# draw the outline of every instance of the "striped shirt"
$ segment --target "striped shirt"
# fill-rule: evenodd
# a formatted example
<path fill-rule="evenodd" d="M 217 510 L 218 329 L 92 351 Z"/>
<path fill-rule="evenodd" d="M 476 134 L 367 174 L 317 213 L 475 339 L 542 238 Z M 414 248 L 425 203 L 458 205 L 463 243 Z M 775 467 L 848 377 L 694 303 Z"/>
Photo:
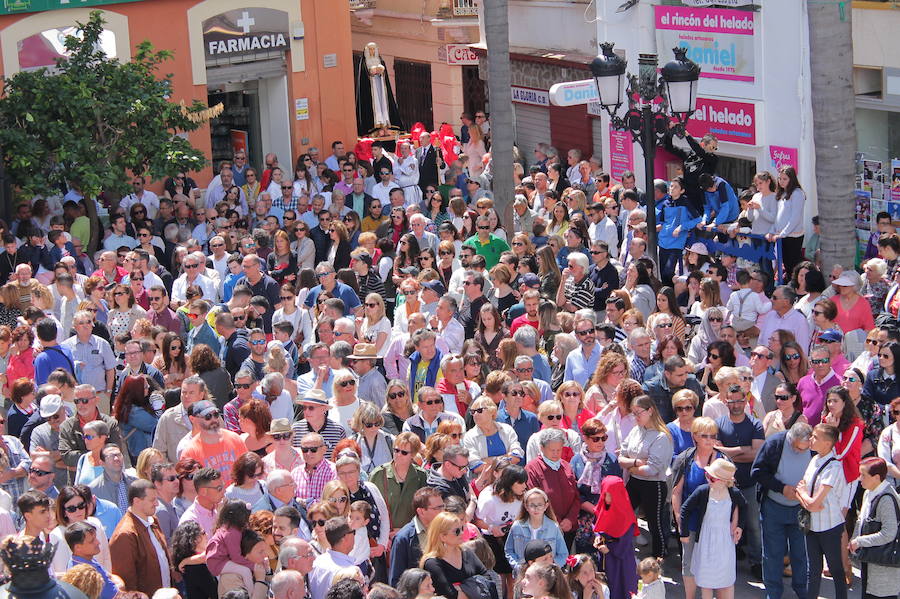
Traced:
<path fill-rule="evenodd" d="M 572 279 L 567 280 L 565 284 L 564 291 L 565 297 L 567 301 L 575 305 L 577 309 L 592 309 L 594 304 L 594 285 L 590 278 L 585 275 L 580 282 L 576 282 Z"/>
<path fill-rule="evenodd" d="M 332 456 L 332 452 L 337 443 L 341 440 L 347 437 L 347 432 L 344 427 L 331 420 L 326 418 L 324 426 L 319 430 L 314 430 L 306 419 L 300 420 L 292 424 L 292 446 L 299 448 L 300 446 L 302 437 L 309 432 L 315 432 L 319 434 L 323 437 L 326 447 L 326 460 L 330 460 Z"/>

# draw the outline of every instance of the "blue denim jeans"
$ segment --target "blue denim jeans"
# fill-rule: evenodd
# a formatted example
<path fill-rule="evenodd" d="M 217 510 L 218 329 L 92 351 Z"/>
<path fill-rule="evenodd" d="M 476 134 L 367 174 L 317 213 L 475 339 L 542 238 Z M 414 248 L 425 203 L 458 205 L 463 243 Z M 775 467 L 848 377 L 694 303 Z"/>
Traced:
<path fill-rule="evenodd" d="M 799 506 L 785 506 L 764 497 L 760 510 L 760 522 L 762 537 L 763 577 L 767 599 L 782 599 L 784 588 L 782 578 L 785 554 L 789 554 L 792 572 L 791 585 L 799 599 L 808 599 L 808 564 L 806 552 L 806 539 L 798 524 Z"/>

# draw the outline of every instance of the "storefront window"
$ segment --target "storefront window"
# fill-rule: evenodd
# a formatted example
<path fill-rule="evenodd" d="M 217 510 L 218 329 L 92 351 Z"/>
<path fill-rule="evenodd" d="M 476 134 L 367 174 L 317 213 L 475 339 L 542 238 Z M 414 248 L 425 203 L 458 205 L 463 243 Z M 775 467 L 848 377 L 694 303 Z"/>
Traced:
<path fill-rule="evenodd" d="M 900 113 L 888 111 L 865 109 L 856 109 L 856 118 L 858 150 L 866 160 L 875 160 L 890 164 L 891 159 L 900 158 Z"/>
<path fill-rule="evenodd" d="M 66 56 L 65 42 L 66 36 L 78 34 L 75 26 L 70 26 L 46 30 L 23 39 L 17 43 L 19 64 L 22 70 L 31 70 L 43 67 L 53 67 L 57 59 Z M 109 58 L 116 58 L 115 34 L 111 31 L 105 29 L 100 35 L 100 46 Z"/>

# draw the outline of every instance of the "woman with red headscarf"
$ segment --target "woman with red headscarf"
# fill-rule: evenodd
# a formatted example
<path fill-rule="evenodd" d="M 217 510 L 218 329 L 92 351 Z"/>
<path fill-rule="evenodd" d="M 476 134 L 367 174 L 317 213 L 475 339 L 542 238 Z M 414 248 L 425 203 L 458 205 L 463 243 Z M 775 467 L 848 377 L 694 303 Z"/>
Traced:
<path fill-rule="evenodd" d="M 637 573 L 633 538 L 639 534 L 637 522 L 623 479 L 617 476 L 610 475 L 603 478 L 600 489 L 600 496 L 595 513 L 597 517 L 593 532 L 598 533 L 595 545 L 600 552 L 602 569 L 606 574 L 611 599 L 630 599 L 631 595 L 637 593 Z"/>

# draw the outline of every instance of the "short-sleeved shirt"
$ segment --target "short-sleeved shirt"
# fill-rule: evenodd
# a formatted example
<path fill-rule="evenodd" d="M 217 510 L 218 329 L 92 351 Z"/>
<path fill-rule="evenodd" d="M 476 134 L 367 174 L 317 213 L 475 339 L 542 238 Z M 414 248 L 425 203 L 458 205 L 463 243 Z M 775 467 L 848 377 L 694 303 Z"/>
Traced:
<path fill-rule="evenodd" d="M 764 440 L 765 438 L 761 422 L 752 416 L 746 416 L 741 422 L 735 423 L 727 416 L 719 418 L 716 422 L 718 429 L 718 438 L 721 444 L 725 447 L 751 446 L 754 439 Z M 735 477 L 738 488 L 743 489 L 753 484 L 750 477 L 751 463 L 747 462 L 736 463 L 736 472 Z"/>
<path fill-rule="evenodd" d="M 205 467 L 213 468 L 221 473 L 223 483 L 226 487 L 232 482 L 231 477 L 232 466 L 239 457 L 248 451 L 245 443 L 236 433 L 223 429 L 220 433 L 222 437 L 219 443 L 209 444 L 203 442 L 200 434 L 192 438 L 186 445 L 181 455 L 182 459 L 189 457 L 195 459 Z"/>
<path fill-rule="evenodd" d="M 472 236 L 462 243 L 475 249 L 476 254 L 484 257 L 486 264 L 485 269 L 489 270 L 498 263 L 502 253 L 510 250 L 509 245 L 501 238 L 491 234 L 486 243 L 481 242 L 476 234 Z"/>
<path fill-rule="evenodd" d="M 96 335 L 92 335 L 87 342 L 80 342 L 77 336 L 73 336 L 63 342 L 62 346 L 68 349 L 72 354 L 77 365 L 78 383 L 83 384 L 91 384 L 98 391 L 107 391 L 106 371 L 115 368 L 116 364 L 115 356 L 109 343 Z"/>
<path fill-rule="evenodd" d="M 349 316 L 360 304 L 359 298 L 355 291 L 349 286 L 340 281 L 336 281 L 334 289 L 332 291 L 332 296 L 341 299 L 344 303 L 344 316 Z M 323 290 L 321 285 L 317 285 L 310 290 L 304 303 L 308 307 L 314 307 L 318 296 Z"/>
<path fill-rule="evenodd" d="M 829 459 L 836 457 L 833 451 L 823 456 L 816 455 L 810 460 L 803 478 L 806 482 L 806 491 L 812 497 L 824 486 L 832 487 L 825 497 L 821 510 L 817 512 L 811 512 L 810 529 L 814 532 L 824 532 L 832 529 L 845 521 L 842 511 L 844 505 L 843 500 L 846 493 L 846 482 L 841 461 L 834 459 L 828 463 Z M 813 476 L 821 469 L 815 481 L 815 487 L 813 487 Z"/>

